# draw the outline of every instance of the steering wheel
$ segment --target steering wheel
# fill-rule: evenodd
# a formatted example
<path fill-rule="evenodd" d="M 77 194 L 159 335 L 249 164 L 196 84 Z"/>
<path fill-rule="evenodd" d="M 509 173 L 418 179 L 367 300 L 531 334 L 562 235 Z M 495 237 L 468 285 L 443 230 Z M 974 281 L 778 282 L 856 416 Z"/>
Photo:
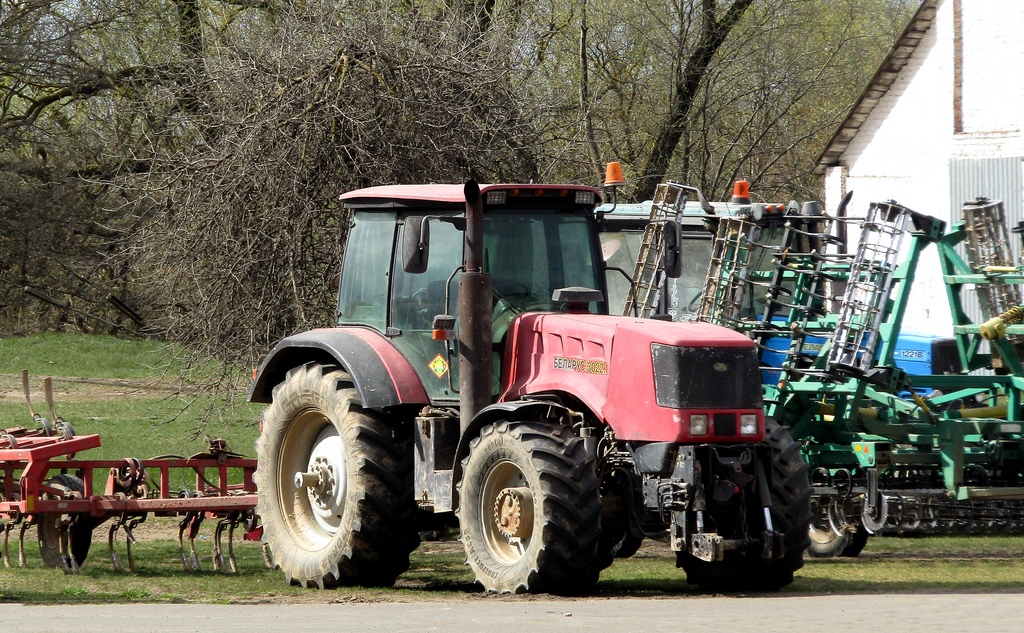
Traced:
<path fill-rule="evenodd" d="M 522 311 L 496 290 L 492 288 L 493 303 L 492 316 L 492 342 L 500 342 L 512 321 L 520 312 Z"/>
<path fill-rule="evenodd" d="M 694 307 L 694 305 L 702 298 L 703 289 L 697 290 L 697 292 L 687 305 L 687 309 L 691 311 Z"/>

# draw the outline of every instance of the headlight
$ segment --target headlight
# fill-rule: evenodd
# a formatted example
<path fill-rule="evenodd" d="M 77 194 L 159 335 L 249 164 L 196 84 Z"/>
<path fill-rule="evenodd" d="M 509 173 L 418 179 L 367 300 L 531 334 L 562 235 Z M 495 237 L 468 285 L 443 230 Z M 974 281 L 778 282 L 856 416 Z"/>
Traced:
<path fill-rule="evenodd" d="M 740 416 L 740 435 L 757 435 L 758 431 L 758 416 L 755 414 L 744 414 Z"/>
<path fill-rule="evenodd" d="M 690 422 L 690 435 L 707 435 L 708 431 L 708 416 L 705 414 L 691 414 L 689 418 Z"/>
<path fill-rule="evenodd" d="M 596 197 L 594 191 L 577 191 L 576 193 L 575 200 L 576 204 L 587 205 L 591 205 L 596 203 Z"/>

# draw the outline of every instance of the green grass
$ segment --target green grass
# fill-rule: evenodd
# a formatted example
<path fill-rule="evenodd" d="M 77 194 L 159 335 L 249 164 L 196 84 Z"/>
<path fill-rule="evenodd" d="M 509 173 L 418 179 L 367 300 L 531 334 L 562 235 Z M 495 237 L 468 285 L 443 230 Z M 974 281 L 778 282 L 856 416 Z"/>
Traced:
<path fill-rule="evenodd" d="M 97 434 L 101 436 L 102 446 L 89 452 L 88 456 L 98 459 L 113 459 L 130 456 L 143 459 L 166 454 L 191 455 L 205 450 L 203 435 L 228 438 L 230 449 L 253 457 L 253 444 L 258 433 L 258 417 L 263 406 L 237 401 L 234 407 L 209 411 L 210 405 L 223 406 L 223 401 L 203 397 L 190 403 L 185 398 L 167 397 L 160 398 L 128 399 L 58 403 L 58 413 L 74 427 L 76 435 Z M 16 402 L 0 402 L 0 428 L 33 425 L 24 401 Z"/>
<path fill-rule="evenodd" d="M 465 597 L 469 593 L 478 593 L 459 543 L 424 543 L 412 556 L 410 568 L 392 588 L 346 587 L 322 592 L 286 586 L 280 572 L 265 568 L 258 543 L 236 542 L 239 574 L 213 572 L 211 561 L 213 521 L 205 523 L 196 547 L 203 559 L 201 572 L 184 572 L 175 540 L 141 540 L 134 549 L 138 569 L 134 574 L 114 572 L 107 556 L 104 528 L 97 529 L 91 553 L 79 576 L 67 576 L 58 570 L 36 568 L 38 557 L 29 545 L 29 569 L 0 569 L 0 601 L 16 601 L 30 604 L 156 602 L 248 603 L 255 602 L 421 601 Z M 873 538 L 861 558 L 850 559 L 807 560 L 792 585 L 782 589 L 780 595 L 809 595 L 835 593 L 1020 591 L 1024 586 L 1024 536 L 947 537 L 940 536 L 909 539 Z M 646 546 L 636 557 L 617 561 L 588 592 L 589 597 L 664 597 L 701 595 L 697 588 L 686 584 L 683 572 L 674 566 L 674 557 L 666 545 L 658 543 Z M 970 560 L 958 559 L 966 541 L 971 543 Z M 123 536 L 118 549 L 123 559 Z M 480 596 L 485 599 L 505 599 L 497 596 Z"/>
<path fill-rule="evenodd" d="M 22 337 L 0 338 L 0 374 L 14 374 L 26 369 L 34 376 L 58 376 L 100 379 L 154 379 L 164 375 L 171 377 L 177 376 L 182 366 L 173 359 L 172 353 L 176 348 L 163 341 L 153 340 L 125 339 L 102 335 L 74 334 L 40 334 Z"/>
<path fill-rule="evenodd" d="M 78 456 L 87 459 L 147 458 L 171 454 L 188 456 L 205 451 L 204 436 L 227 439 L 232 450 L 253 458 L 253 445 L 258 433 L 257 421 L 263 406 L 246 403 L 244 392 L 214 398 L 177 391 L 176 384 L 159 381 L 175 379 L 179 368 L 169 357 L 170 345 L 161 341 L 120 339 L 109 336 L 65 334 L 43 334 L 31 336 L 0 339 L 0 428 L 35 427 L 21 392 L 20 370 L 27 367 L 32 377 L 32 394 L 36 411 L 49 418 L 41 383 L 42 376 L 53 376 L 56 412 L 73 426 L 77 435 L 100 434 L 102 445 Z"/>

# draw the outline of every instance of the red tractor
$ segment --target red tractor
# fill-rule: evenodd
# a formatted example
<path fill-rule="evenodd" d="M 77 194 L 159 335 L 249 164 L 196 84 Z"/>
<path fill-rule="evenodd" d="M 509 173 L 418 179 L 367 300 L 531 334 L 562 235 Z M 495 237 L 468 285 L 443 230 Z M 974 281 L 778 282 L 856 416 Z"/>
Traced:
<path fill-rule="evenodd" d="M 576 185 L 476 185 L 384 186 L 353 191 L 340 197 L 352 216 L 340 279 L 337 326 L 284 338 L 263 361 L 249 399 L 267 404 L 257 445 L 258 510 L 275 563 L 291 582 L 307 586 L 390 585 L 407 567 L 421 530 L 457 523 L 475 579 L 488 591 L 578 593 L 594 582 L 615 556 L 635 549 L 646 535 L 665 534 L 690 582 L 717 589 L 775 589 L 791 582 L 807 544 L 810 489 L 798 446 L 785 429 L 764 417 L 757 353 L 750 339 L 722 327 L 608 315 L 597 216 L 598 190 Z M 669 246 L 664 256 L 670 275 L 681 253 Z"/>

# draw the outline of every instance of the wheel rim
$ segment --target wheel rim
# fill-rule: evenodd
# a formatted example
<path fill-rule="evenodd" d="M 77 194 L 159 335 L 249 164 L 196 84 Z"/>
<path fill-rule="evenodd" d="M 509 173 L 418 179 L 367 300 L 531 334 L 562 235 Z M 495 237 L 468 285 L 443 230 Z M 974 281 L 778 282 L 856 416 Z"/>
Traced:
<path fill-rule="evenodd" d="M 484 540 L 491 555 L 500 562 L 507 565 L 514 564 L 524 556 L 532 540 L 534 528 L 534 500 L 523 471 L 511 461 L 503 460 L 494 464 L 486 474 L 482 489 L 480 515 L 483 526 Z"/>
<path fill-rule="evenodd" d="M 285 522 L 296 543 L 310 550 L 318 550 L 327 545 L 340 528 L 345 507 L 345 497 L 347 482 L 344 443 L 333 423 L 319 411 L 307 411 L 295 417 L 284 435 L 280 452 L 279 475 L 279 498 L 283 500 Z"/>
<path fill-rule="evenodd" d="M 839 534 L 831 530 L 827 525 L 823 526 L 812 523 L 809 530 L 809 535 L 813 543 L 820 545 L 830 546 L 840 541 L 845 539 L 845 535 Z"/>
<path fill-rule="evenodd" d="M 844 529 L 840 526 L 845 524 L 843 512 L 835 500 L 826 500 L 824 504 L 815 503 L 812 510 L 814 517 L 809 527 L 809 535 L 813 545 L 818 552 L 831 551 L 838 551 L 845 547 L 849 539 Z"/>

